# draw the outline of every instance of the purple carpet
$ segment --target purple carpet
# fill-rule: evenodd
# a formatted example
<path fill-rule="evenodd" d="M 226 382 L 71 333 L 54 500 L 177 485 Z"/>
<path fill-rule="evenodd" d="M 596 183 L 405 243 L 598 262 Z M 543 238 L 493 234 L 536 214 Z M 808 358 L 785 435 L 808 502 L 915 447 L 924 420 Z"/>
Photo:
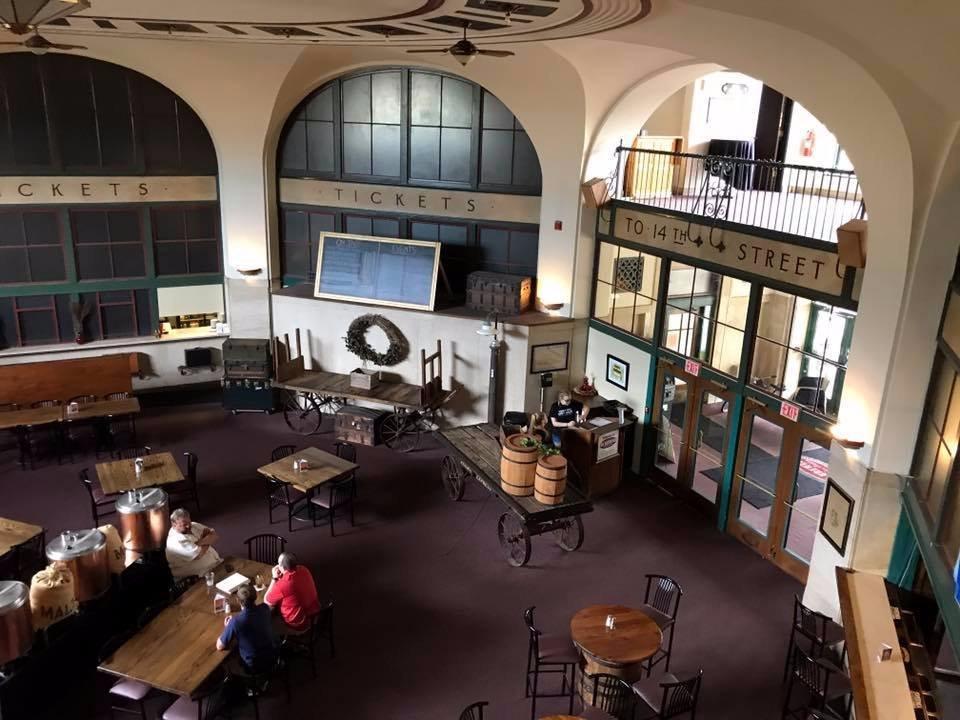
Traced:
<path fill-rule="evenodd" d="M 537 622 L 547 631 L 565 631 L 572 614 L 585 605 L 599 603 L 641 604 L 647 571 L 676 577 L 683 588 L 671 669 L 678 671 L 703 665 L 705 672 L 698 719 L 706 720 L 762 719 L 779 717 L 780 683 L 794 593 L 801 589 L 795 581 L 733 539 L 722 534 L 689 507 L 647 485 L 625 487 L 584 516 L 586 539 L 578 553 L 564 553 L 549 536 L 534 537 L 531 564 L 518 570 L 505 564 L 495 532 L 503 505 L 476 485 L 469 485 L 463 502 L 449 501 L 439 481 L 440 445 L 426 438 L 420 451 L 404 456 L 382 448 L 359 448 L 359 498 L 356 528 L 340 520 L 336 539 L 323 527 L 298 526 L 290 536 L 282 522 L 268 525 L 263 482 L 254 469 L 268 461 L 271 448 L 285 442 L 331 449 L 332 434 L 304 438 L 290 433 L 281 416 L 227 415 L 215 404 L 146 409 L 138 425 L 141 441 L 158 451 L 198 453 L 203 514 L 196 518 L 220 531 L 220 554 L 245 554 L 244 537 L 269 530 L 288 536 L 289 545 L 312 570 L 324 594 L 336 599 L 337 659 L 321 659 L 316 682 L 304 666 L 295 666 L 293 700 L 288 707 L 279 694 L 262 705 L 263 718 L 299 717 L 448 720 L 474 700 L 489 700 L 488 720 L 520 720 L 530 717 L 529 702 L 523 696 L 527 635 L 520 615 L 527 605 L 537 605 Z M 91 525 L 89 506 L 76 472 L 95 463 L 92 454 L 71 466 L 47 463 L 32 471 L 20 471 L 11 451 L 0 456 L 0 515 L 46 526 L 48 534 Z M 539 700 L 538 716 L 565 711 L 565 700 Z M 108 716 L 101 687 L 96 702 Z M 77 698 L 76 708 L 93 701 Z M 237 714 L 252 717 L 252 708 Z"/>

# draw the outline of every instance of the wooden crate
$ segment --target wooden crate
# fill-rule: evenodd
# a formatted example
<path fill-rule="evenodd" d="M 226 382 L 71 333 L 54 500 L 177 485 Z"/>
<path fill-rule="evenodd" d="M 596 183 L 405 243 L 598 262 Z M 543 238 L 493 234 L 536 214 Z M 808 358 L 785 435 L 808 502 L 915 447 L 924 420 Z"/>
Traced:
<path fill-rule="evenodd" d="M 336 439 L 352 443 L 371 446 L 378 444 L 380 439 L 380 427 L 384 417 L 389 413 L 378 409 L 346 405 L 335 413 L 334 423 L 335 427 L 334 431 Z"/>
<path fill-rule="evenodd" d="M 481 271 L 477 271 L 467 275 L 467 291 L 466 306 L 472 309 L 487 312 L 495 312 L 505 315 L 517 315 L 529 309 L 533 299 L 533 281 L 531 277 Z"/>

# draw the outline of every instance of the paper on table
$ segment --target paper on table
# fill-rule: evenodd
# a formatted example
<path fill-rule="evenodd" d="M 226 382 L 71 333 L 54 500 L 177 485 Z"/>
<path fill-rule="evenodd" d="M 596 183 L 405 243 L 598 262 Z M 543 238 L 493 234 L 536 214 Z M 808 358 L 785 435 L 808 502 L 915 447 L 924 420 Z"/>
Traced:
<path fill-rule="evenodd" d="M 242 585 L 250 583 L 250 579 L 240 573 L 234 573 L 216 584 L 216 589 L 229 595 L 238 589 Z"/>
<path fill-rule="evenodd" d="M 606 425 L 610 424 L 614 422 L 614 420 L 610 418 L 593 418 L 588 421 L 595 427 L 602 427 Z"/>

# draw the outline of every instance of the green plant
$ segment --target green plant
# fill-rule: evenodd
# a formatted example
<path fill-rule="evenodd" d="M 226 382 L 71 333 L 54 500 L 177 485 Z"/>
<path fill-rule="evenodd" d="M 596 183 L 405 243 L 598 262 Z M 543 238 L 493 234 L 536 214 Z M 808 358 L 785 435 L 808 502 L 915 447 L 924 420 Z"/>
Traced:
<path fill-rule="evenodd" d="M 551 445 L 546 445 L 542 443 L 538 443 L 538 450 L 541 456 L 552 456 L 561 454 L 559 449 Z"/>

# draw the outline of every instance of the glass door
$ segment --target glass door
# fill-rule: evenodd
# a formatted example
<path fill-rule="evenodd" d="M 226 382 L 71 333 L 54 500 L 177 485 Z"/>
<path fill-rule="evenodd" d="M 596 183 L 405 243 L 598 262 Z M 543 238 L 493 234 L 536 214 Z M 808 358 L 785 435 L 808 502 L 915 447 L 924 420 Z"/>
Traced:
<path fill-rule="evenodd" d="M 669 363 L 662 361 L 659 366 L 655 401 L 658 438 L 654 465 L 653 480 L 670 491 L 682 495 L 715 516 L 717 499 L 722 480 L 729 437 L 728 430 L 732 396 L 724 388 L 707 380 L 690 375 Z"/>
<path fill-rule="evenodd" d="M 728 526 L 729 532 L 801 581 L 805 582 L 820 515 L 828 472 L 830 439 L 827 433 L 814 427 L 786 420 L 759 403 L 751 402 L 745 411 L 736 463 Z"/>

